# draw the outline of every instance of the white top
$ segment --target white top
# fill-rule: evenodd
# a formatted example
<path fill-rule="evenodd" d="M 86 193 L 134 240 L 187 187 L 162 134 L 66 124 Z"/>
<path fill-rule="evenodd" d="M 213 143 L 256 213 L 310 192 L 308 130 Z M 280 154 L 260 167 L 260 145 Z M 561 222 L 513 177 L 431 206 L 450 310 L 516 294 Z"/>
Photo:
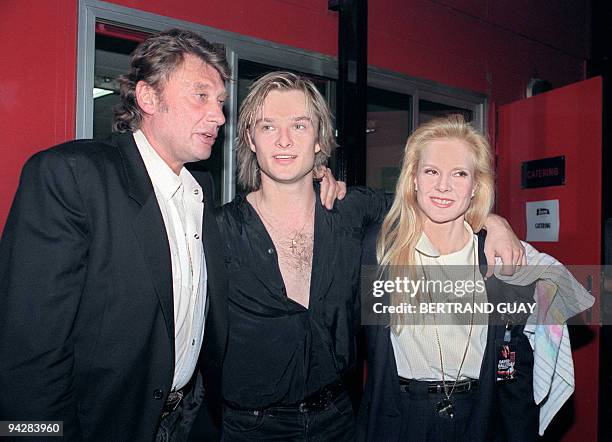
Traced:
<path fill-rule="evenodd" d="M 422 381 L 442 381 L 439 349 L 436 337 L 436 329 L 432 313 L 418 314 L 407 317 L 407 324 L 402 326 L 399 336 L 390 331 L 399 376 Z M 469 231 L 471 240 L 459 251 L 446 255 L 441 255 L 429 240 L 427 236 L 423 233 L 416 247 L 415 254 L 415 262 L 417 269 L 417 279 L 449 281 L 479 281 L 484 288 L 483 278 L 478 268 L 478 239 L 466 222 L 465 227 Z M 449 315 L 436 314 L 437 329 L 442 352 L 445 380 L 453 382 L 456 378 L 465 350 L 470 328 L 470 314 L 464 314 L 459 318 L 453 318 Z M 476 313 L 467 354 L 459 379 L 478 379 L 487 339 L 487 315 Z M 455 293 L 431 293 L 431 301 L 427 292 L 418 294 L 417 306 L 420 302 L 452 302 L 457 300 Z M 481 304 L 487 301 L 486 291 L 477 291 L 475 293 L 475 304 Z M 472 292 L 463 295 L 462 299 L 471 303 Z M 451 323 L 450 319 L 456 320 L 455 324 Z"/>
<path fill-rule="evenodd" d="M 153 185 L 155 195 L 161 211 L 167 234 L 171 257 L 173 292 L 175 341 L 175 367 L 172 388 L 179 389 L 186 385 L 193 375 L 203 339 L 207 282 L 207 276 L 202 237 L 203 213 L 204 206 L 202 189 L 188 170 L 183 167 L 177 176 L 152 147 L 142 132 L 138 130 L 134 134 L 135 141 Z"/>

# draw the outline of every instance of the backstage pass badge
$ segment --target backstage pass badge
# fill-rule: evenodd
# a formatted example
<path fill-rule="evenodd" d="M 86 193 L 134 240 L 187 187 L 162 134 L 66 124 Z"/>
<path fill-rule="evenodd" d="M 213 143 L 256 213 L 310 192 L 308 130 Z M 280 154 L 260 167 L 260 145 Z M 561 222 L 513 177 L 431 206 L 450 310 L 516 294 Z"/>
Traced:
<path fill-rule="evenodd" d="M 516 350 L 515 345 L 508 342 L 503 342 L 500 344 L 496 345 L 497 352 L 496 365 L 496 382 L 502 382 L 514 380 L 516 374 L 516 370 L 515 366 L 516 362 Z"/>

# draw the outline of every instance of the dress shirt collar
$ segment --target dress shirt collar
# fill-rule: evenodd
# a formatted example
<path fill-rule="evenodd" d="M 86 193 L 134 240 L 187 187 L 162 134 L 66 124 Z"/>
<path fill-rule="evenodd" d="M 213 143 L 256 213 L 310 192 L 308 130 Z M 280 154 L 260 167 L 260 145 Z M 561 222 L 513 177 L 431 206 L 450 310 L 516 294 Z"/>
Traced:
<path fill-rule="evenodd" d="M 182 182 L 181 177 L 177 176 L 164 160 L 163 160 L 151 145 L 141 130 L 134 131 L 134 139 L 145 164 L 145 166 L 153 184 L 159 191 L 164 200 L 169 201 L 181 187 Z M 181 175 L 186 171 L 184 167 L 181 170 Z"/>
<path fill-rule="evenodd" d="M 421 254 L 428 257 L 433 258 L 437 258 L 441 256 L 440 252 L 436 248 L 424 232 L 423 232 L 416 246 L 416 251 Z M 472 251 L 473 241 L 468 241 L 464 247 L 460 250 L 450 254 L 469 254 L 466 256 L 471 256 Z M 474 235 L 473 231 L 470 225 L 464 220 L 464 225 L 470 236 L 470 239 Z"/>

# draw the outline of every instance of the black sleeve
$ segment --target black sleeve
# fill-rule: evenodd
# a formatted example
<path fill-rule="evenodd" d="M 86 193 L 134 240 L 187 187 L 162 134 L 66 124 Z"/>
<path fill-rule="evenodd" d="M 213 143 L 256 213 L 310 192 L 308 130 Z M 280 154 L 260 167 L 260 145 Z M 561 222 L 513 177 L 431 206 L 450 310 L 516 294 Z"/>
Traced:
<path fill-rule="evenodd" d="M 17 192 L 0 243 L 0 365 L 0 420 L 63 420 L 65 440 L 80 440 L 82 437 L 78 420 L 73 378 L 74 347 L 71 332 L 77 313 L 87 271 L 88 239 L 88 228 L 83 202 L 78 190 L 74 160 L 52 150 L 34 156 L 24 167 Z"/>
<path fill-rule="evenodd" d="M 360 223 L 363 228 L 382 223 L 387 212 L 393 201 L 393 195 L 387 195 L 382 191 L 360 186 L 356 186 L 348 189 L 348 193 L 344 200 L 338 202 L 338 206 L 341 210 L 345 211 L 352 217 Z"/>

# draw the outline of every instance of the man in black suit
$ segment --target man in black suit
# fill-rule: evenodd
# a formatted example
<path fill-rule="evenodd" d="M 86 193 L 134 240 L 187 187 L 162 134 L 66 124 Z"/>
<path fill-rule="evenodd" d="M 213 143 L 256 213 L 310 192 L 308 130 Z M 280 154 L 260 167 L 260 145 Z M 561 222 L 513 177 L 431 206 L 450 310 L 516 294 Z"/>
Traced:
<path fill-rule="evenodd" d="M 227 335 L 226 279 L 219 254 L 222 248 L 212 210 L 212 178 L 206 173 L 188 171 L 183 164 L 209 158 L 218 131 L 225 121 L 222 108 L 226 93 L 224 83 L 230 76 L 225 56 L 196 34 L 173 29 L 145 40 L 133 53 L 131 71 L 122 78 L 121 103 L 115 117 L 115 135 L 106 143 L 88 140 L 72 141 L 36 154 L 26 163 L 0 245 L 0 420 L 28 420 L 63 421 L 66 440 L 185 440 L 205 391 L 207 404 L 218 410 L 221 367 Z M 199 357 L 202 375 L 195 369 Z"/>

